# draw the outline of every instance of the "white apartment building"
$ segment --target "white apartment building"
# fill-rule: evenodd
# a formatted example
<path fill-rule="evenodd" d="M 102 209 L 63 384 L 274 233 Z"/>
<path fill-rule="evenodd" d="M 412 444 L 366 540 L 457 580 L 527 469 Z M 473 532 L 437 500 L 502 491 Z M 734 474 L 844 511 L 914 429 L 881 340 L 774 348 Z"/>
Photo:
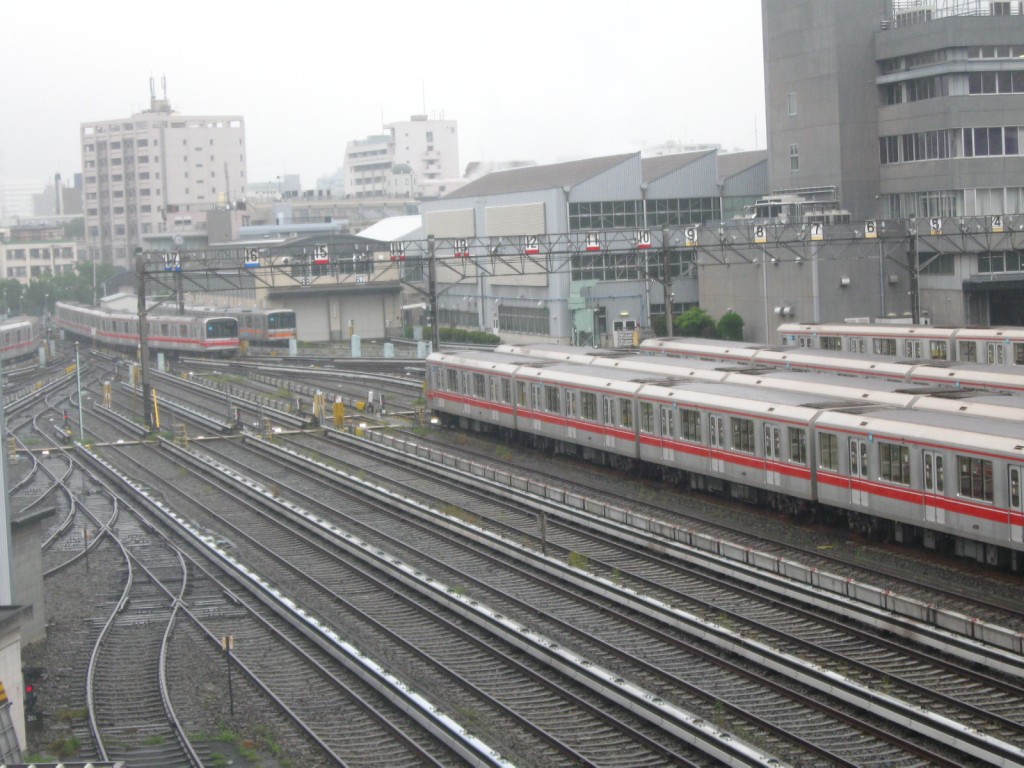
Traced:
<path fill-rule="evenodd" d="M 414 115 L 407 121 L 396 122 L 385 126 L 387 133 L 347 142 L 343 172 L 346 197 L 395 197 L 438 198 L 462 185 L 458 154 L 457 122 L 453 120 L 430 119 L 425 115 Z"/>
<path fill-rule="evenodd" d="M 150 109 L 122 119 L 83 123 L 81 129 L 85 232 L 88 258 L 127 267 L 137 246 L 145 248 L 176 235 L 195 241 L 205 239 L 207 213 L 230 205 L 245 198 L 247 181 L 244 121 L 241 116 L 185 116 L 173 111 L 165 95 L 161 100 L 152 95 Z"/>
<path fill-rule="evenodd" d="M 3 279 L 13 279 L 27 285 L 31 279 L 49 275 L 74 274 L 77 258 L 77 248 L 74 240 L 66 238 L 62 227 L 34 226 L 17 226 L 0 229 L 0 273 Z"/>

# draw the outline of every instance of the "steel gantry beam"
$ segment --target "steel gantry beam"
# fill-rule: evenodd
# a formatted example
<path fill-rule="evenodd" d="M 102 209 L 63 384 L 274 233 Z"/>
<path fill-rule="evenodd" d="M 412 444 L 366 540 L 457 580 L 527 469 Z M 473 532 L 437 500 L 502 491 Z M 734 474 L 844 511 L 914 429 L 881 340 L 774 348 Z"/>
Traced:
<path fill-rule="evenodd" d="M 666 308 L 671 312 L 672 256 L 680 256 L 681 277 L 690 277 L 719 265 L 798 262 L 842 259 L 886 261 L 909 274 L 916 321 L 920 311 L 918 276 L 940 254 L 1010 251 L 1024 249 L 1024 215 L 914 219 L 841 223 L 733 220 L 707 225 L 666 226 L 659 229 L 611 229 L 515 236 L 429 237 L 423 239 L 380 242 L 334 235 L 310 236 L 272 245 L 236 244 L 196 251 L 144 251 L 137 255 L 139 294 L 176 299 L 180 310 L 185 291 L 210 292 L 228 290 L 349 287 L 399 284 L 423 297 L 432 321 L 435 349 L 438 343 L 437 298 L 456 286 L 482 277 L 509 279 L 573 272 L 598 259 L 639 273 L 664 287 Z M 140 298 L 140 330 L 146 311 Z"/>

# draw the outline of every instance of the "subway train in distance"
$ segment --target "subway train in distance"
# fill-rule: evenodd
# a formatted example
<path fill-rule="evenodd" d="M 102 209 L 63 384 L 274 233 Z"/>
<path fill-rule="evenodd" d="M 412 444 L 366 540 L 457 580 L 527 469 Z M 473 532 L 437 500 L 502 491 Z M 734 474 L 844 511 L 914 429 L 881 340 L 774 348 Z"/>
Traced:
<path fill-rule="evenodd" d="M 188 306 L 185 311 L 206 316 L 232 316 L 238 321 L 238 331 L 240 340 L 254 345 L 288 345 L 290 341 L 296 339 L 296 315 L 294 310 L 281 308 L 277 309 L 244 307 L 210 307 Z"/>
<path fill-rule="evenodd" d="M 903 407 L 851 399 L 824 392 L 780 389 L 667 375 L 665 371 L 604 367 L 513 354 L 469 352 L 430 354 L 426 364 L 427 406 L 448 426 L 501 434 L 547 451 L 579 457 L 639 475 L 660 477 L 677 485 L 763 505 L 787 513 L 845 520 L 850 528 L 881 539 L 914 544 L 1016 571 L 1024 569 L 1024 443 L 1019 420 Z"/>
<path fill-rule="evenodd" d="M 192 313 L 179 314 L 155 314 L 150 311 L 147 315 L 147 347 L 152 353 L 161 352 L 177 357 L 182 355 L 197 356 L 228 357 L 236 355 L 239 349 L 238 321 L 232 316 L 203 316 Z M 115 311 L 68 302 L 59 302 L 55 305 L 54 320 L 56 327 L 72 338 L 106 348 L 134 354 L 140 345 L 139 318 L 135 313 Z"/>
<path fill-rule="evenodd" d="M 911 384 L 937 385 L 1024 394 L 1024 369 L 1016 370 L 1006 366 L 955 362 L 907 360 L 886 355 L 858 354 L 832 350 L 768 345 L 752 342 L 737 342 L 684 337 L 646 339 L 638 347 L 642 353 L 683 358 L 810 371 L 831 372 L 853 377 L 866 377 Z"/>
<path fill-rule="evenodd" d="M 25 359 L 38 354 L 38 350 L 44 339 L 44 324 L 41 319 L 30 317 L 15 317 L 0 322 L 0 362 L 7 363 Z"/>
<path fill-rule="evenodd" d="M 1007 327 L 971 328 L 875 323 L 840 323 L 830 324 L 786 323 L 777 327 L 784 346 L 849 353 L 853 355 L 872 355 L 894 357 L 908 361 L 976 363 L 1012 369 L 1017 368 L 1024 370 L 1024 328 Z"/>

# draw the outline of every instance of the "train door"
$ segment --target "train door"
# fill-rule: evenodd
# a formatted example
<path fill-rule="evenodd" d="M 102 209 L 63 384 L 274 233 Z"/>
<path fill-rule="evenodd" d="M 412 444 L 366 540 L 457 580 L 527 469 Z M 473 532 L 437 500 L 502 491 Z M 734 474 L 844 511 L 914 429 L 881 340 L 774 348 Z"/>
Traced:
<path fill-rule="evenodd" d="M 868 478 L 868 444 L 866 440 L 857 438 L 849 438 L 849 449 L 852 502 L 856 505 L 863 506 L 868 506 L 870 502 L 870 496 L 869 492 L 858 487 L 858 480 Z"/>
<path fill-rule="evenodd" d="M 709 414 L 709 438 L 711 449 L 711 470 L 717 472 L 724 473 L 725 469 L 725 462 L 721 452 L 724 448 L 724 425 L 725 417 L 717 414 Z"/>
<path fill-rule="evenodd" d="M 986 342 L 986 362 L 990 365 L 1005 365 L 1004 350 L 1004 345 L 1000 342 Z"/>
<path fill-rule="evenodd" d="M 666 406 L 660 406 L 660 431 L 662 451 L 662 458 L 666 461 L 674 461 L 675 453 L 671 443 L 675 438 L 675 411 L 672 407 Z"/>
<path fill-rule="evenodd" d="M 613 448 L 615 445 L 615 436 L 612 431 L 617 424 L 616 411 L 616 398 L 609 396 L 605 396 L 603 409 L 605 427 L 604 434 L 604 441 L 605 447 Z"/>
<path fill-rule="evenodd" d="M 764 445 L 766 485 L 781 486 L 781 473 L 771 468 L 773 463 L 782 461 L 781 450 L 781 430 L 779 426 L 770 424 L 764 424 Z"/>
<path fill-rule="evenodd" d="M 913 359 L 920 359 L 923 357 L 922 350 L 922 345 L 920 340 L 915 340 L 907 339 L 905 342 L 905 357 Z"/>
<path fill-rule="evenodd" d="M 939 506 L 941 497 L 945 496 L 944 487 L 944 460 L 942 455 L 933 451 L 923 451 L 923 466 L 924 476 L 923 480 L 925 516 L 927 522 L 945 525 L 945 509 Z"/>
<path fill-rule="evenodd" d="M 1021 484 L 1024 467 L 1017 465 L 1010 465 L 1008 469 L 1008 505 L 1010 512 L 1010 538 L 1012 542 L 1019 543 L 1024 542 L 1024 522 L 1022 500 L 1022 491 Z"/>

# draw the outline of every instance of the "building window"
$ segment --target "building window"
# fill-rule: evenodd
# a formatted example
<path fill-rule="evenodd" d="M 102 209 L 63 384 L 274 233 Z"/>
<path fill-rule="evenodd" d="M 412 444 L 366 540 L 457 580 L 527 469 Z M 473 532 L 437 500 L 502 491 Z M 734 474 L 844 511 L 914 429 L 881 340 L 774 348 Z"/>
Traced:
<path fill-rule="evenodd" d="M 625 201 L 602 201 L 586 203 L 570 203 L 569 210 L 569 227 L 571 231 L 583 231 L 601 229 L 626 228 L 638 228 L 643 226 L 643 213 L 641 201 L 627 200 Z"/>
<path fill-rule="evenodd" d="M 793 116 L 797 115 L 797 94 L 794 92 L 789 92 L 787 95 L 787 107 L 788 115 Z"/>
<path fill-rule="evenodd" d="M 799 152 L 797 144 L 790 144 L 790 155 L 791 171 L 795 172 L 799 170 Z"/>

